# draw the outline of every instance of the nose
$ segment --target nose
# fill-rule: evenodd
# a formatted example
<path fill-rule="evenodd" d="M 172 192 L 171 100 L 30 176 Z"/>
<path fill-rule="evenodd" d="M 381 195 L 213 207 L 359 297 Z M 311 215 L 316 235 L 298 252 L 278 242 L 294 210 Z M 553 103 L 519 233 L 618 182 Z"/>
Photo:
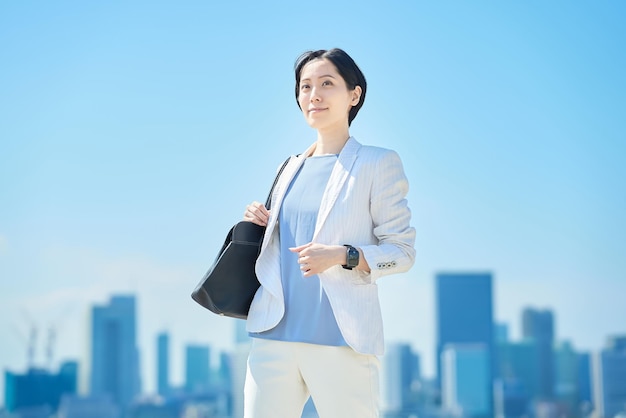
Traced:
<path fill-rule="evenodd" d="M 321 97 L 318 92 L 318 89 L 314 87 L 311 92 L 310 98 L 311 102 L 320 102 L 322 98 Z"/>

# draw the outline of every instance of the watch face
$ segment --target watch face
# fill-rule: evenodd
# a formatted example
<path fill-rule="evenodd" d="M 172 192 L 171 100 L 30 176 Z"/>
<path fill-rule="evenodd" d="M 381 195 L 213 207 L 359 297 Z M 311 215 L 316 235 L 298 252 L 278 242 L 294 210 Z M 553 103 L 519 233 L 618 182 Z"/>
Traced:
<path fill-rule="evenodd" d="M 359 259 L 359 253 L 357 249 L 353 247 L 348 247 L 347 254 L 347 266 L 351 267 L 355 267 L 358 265 Z"/>

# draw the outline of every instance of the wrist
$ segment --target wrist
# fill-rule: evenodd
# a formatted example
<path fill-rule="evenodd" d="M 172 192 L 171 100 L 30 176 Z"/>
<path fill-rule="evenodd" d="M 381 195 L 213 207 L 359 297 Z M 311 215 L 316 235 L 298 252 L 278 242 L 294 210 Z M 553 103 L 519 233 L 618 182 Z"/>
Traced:
<path fill-rule="evenodd" d="M 336 256 L 335 263 L 341 266 L 345 265 L 347 261 L 347 256 L 346 247 L 342 245 L 337 245 L 335 248 L 336 252 Z"/>

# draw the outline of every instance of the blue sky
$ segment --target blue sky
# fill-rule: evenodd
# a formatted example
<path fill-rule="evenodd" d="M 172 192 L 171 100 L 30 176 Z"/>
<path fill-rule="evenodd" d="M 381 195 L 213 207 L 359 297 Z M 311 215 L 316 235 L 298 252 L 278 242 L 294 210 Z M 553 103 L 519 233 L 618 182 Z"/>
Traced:
<path fill-rule="evenodd" d="M 352 55 L 368 78 L 368 97 L 350 132 L 361 142 L 398 150 L 411 184 L 409 200 L 417 233 L 417 263 L 410 273 L 381 281 L 380 290 L 388 341 L 410 341 L 422 356 L 426 373 L 432 375 L 434 342 L 433 276 L 438 271 L 493 271 L 496 320 L 509 323 L 513 339 L 519 337 L 520 312 L 525 305 L 555 310 L 558 339 L 569 339 L 581 350 L 599 350 L 608 334 L 626 333 L 626 217 L 626 86 L 625 5 L 620 1 L 428 2 L 293 3 L 281 2 L 114 2 L 98 3 L 25 1 L 0 3 L 0 336 L 0 368 L 21 371 L 26 367 L 26 334 L 33 323 L 40 329 L 35 361 L 44 364 L 45 329 L 57 329 L 54 361 L 85 356 L 89 306 L 106 302 L 111 294 L 132 292 L 138 295 L 140 345 L 145 391 L 154 390 L 154 352 L 156 333 L 165 328 L 172 333 L 175 384 L 182 380 L 183 344 L 199 342 L 227 350 L 233 335 L 233 321 L 215 317 L 195 306 L 188 295 L 214 258 L 230 225 L 239 219 L 248 201 L 264 199 L 276 169 L 287 155 L 302 152 L 316 137 L 306 125 L 293 98 L 293 61 L 304 50 L 340 46 Z"/>

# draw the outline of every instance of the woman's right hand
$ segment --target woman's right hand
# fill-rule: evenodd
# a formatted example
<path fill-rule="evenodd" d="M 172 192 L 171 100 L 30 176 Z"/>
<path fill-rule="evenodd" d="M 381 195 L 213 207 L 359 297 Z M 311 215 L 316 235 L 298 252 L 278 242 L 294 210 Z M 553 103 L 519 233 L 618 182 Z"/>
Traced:
<path fill-rule="evenodd" d="M 249 221 L 261 226 L 266 226 L 269 218 L 269 211 L 266 209 L 264 204 L 254 201 L 246 207 L 243 219 L 245 221 Z"/>

